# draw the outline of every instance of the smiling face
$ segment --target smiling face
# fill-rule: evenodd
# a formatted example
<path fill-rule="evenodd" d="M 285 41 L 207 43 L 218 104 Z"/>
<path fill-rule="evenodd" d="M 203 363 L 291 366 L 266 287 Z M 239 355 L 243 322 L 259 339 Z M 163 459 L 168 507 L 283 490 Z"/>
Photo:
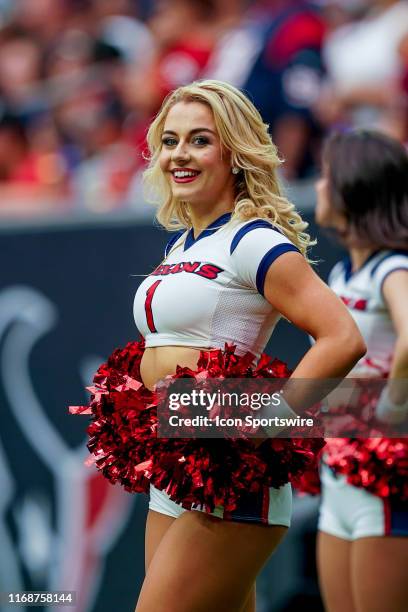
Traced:
<path fill-rule="evenodd" d="M 170 110 L 166 118 L 162 135 L 162 146 L 159 158 L 160 167 L 170 185 L 173 196 L 180 201 L 184 201 L 193 206 L 233 208 L 234 198 L 234 177 L 231 172 L 230 154 L 223 150 L 216 128 L 212 112 L 208 106 L 199 102 L 178 102 Z"/>

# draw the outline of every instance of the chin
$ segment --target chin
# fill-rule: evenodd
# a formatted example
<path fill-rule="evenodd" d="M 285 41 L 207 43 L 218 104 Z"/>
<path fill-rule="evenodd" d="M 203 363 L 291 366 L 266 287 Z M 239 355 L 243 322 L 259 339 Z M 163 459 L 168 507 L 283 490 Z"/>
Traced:
<path fill-rule="evenodd" d="M 191 189 L 181 188 L 182 189 L 177 189 L 173 190 L 173 196 L 181 200 L 188 200 L 189 203 L 193 203 L 195 200 L 200 199 L 200 195 L 196 191 Z"/>

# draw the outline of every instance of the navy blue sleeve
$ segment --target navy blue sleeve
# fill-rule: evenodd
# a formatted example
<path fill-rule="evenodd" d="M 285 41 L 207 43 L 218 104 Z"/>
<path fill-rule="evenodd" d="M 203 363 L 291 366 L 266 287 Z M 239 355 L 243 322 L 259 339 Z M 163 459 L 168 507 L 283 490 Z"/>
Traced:
<path fill-rule="evenodd" d="M 232 240 L 230 250 L 231 257 L 235 265 L 237 276 L 243 283 L 255 289 L 263 296 L 265 280 L 268 270 L 275 260 L 284 254 L 290 252 L 300 252 L 298 248 L 279 230 L 267 221 L 261 220 L 255 220 L 242 226 L 238 230 Z"/>

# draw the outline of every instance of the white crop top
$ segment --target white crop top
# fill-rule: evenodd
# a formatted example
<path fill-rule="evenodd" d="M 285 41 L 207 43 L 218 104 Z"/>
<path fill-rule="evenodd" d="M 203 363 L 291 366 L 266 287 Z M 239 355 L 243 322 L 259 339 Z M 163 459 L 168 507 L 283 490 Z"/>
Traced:
<path fill-rule="evenodd" d="M 192 230 L 182 232 L 173 236 L 166 248 L 165 259 L 140 285 L 134 298 L 134 316 L 136 324 L 148 347 L 169 345 L 208 348 L 224 348 L 225 343 L 236 344 L 239 355 L 249 351 L 258 357 L 267 343 L 280 315 L 263 296 L 265 276 L 271 264 L 281 255 L 290 251 L 300 252 L 283 234 L 266 220 L 258 219 L 242 222 L 232 220 L 229 212 L 217 219 L 195 239 Z"/>
<path fill-rule="evenodd" d="M 333 291 L 338 295 L 347 306 L 357 325 L 367 345 L 367 352 L 365 356 L 354 368 L 354 372 L 360 368 L 367 358 L 371 360 L 384 370 L 388 370 L 393 356 L 396 339 L 396 334 L 391 317 L 383 296 L 382 289 L 384 282 L 388 275 L 398 270 L 408 270 L 408 251 L 388 251 L 384 250 L 375 253 L 367 259 L 364 265 L 353 274 L 351 270 L 351 263 L 349 258 L 337 263 L 331 271 L 328 282 Z"/>

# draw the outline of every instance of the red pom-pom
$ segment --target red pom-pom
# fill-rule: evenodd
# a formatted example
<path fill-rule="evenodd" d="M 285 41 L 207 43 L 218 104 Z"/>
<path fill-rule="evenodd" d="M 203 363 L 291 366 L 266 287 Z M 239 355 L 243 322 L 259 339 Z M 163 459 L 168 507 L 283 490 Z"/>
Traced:
<path fill-rule="evenodd" d="M 350 429 L 355 433 L 361 431 L 362 438 L 329 438 L 324 450 L 325 454 L 324 460 L 335 472 L 346 476 L 347 482 L 354 486 L 365 489 L 369 492 L 382 498 L 394 497 L 403 501 L 408 500 L 408 439 L 379 437 L 378 424 L 375 418 L 375 409 L 379 393 L 378 388 L 369 383 L 374 379 L 386 379 L 389 374 L 389 363 L 380 363 L 366 357 L 359 365 L 359 377 L 356 381 L 360 388 L 358 404 L 361 408 L 361 414 L 347 414 L 344 419 L 350 419 Z M 318 494 L 320 490 L 320 482 L 318 469 L 309 469 L 293 484 L 300 493 Z M 336 412 L 342 414 L 347 412 L 347 407 L 339 406 Z M 346 431 L 346 420 L 338 423 L 342 431 Z M 373 437 L 367 438 L 367 433 L 370 429 Z"/>
<path fill-rule="evenodd" d="M 350 484 L 365 489 L 369 492 L 382 498 L 394 497 L 403 501 L 408 500 L 408 439 L 371 438 L 369 439 L 332 439 L 327 446 L 327 464 L 334 469 L 336 473 L 344 474 Z"/>
<path fill-rule="evenodd" d="M 319 462 L 317 461 L 312 464 L 312 465 L 296 478 L 291 482 L 296 492 L 300 495 L 308 494 L 311 495 L 319 495 L 321 492 L 321 485 L 319 469 Z"/>
<path fill-rule="evenodd" d="M 304 471 L 316 465 L 317 458 L 324 444 L 323 439 L 267 439 L 257 449 L 246 437 L 235 439 L 170 439 L 157 437 L 157 413 L 158 395 L 145 388 L 140 377 L 140 363 L 144 348 L 143 343 L 128 343 L 124 349 L 117 349 L 97 371 L 91 393 L 90 408 L 93 418 L 87 430 L 90 438 L 87 447 L 94 457 L 94 463 L 112 483 L 120 482 L 129 492 L 148 492 L 150 483 L 167 493 L 171 499 L 189 510 L 193 504 L 201 504 L 207 512 L 212 512 L 215 506 L 222 505 L 227 513 L 236 509 L 241 493 L 257 492 L 263 487 L 279 487 L 300 477 Z M 254 355 L 236 356 L 235 347 L 226 345 L 224 350 L 201 351 L 196 370 L 178 367 L 172 379 L 183 378 L 286 378 L 291 376 L 287 366 L 279 360 L 263 355 L 254 367 Z M 79 407 L 72 412 L 85 412 L 86 407 Z"/>

